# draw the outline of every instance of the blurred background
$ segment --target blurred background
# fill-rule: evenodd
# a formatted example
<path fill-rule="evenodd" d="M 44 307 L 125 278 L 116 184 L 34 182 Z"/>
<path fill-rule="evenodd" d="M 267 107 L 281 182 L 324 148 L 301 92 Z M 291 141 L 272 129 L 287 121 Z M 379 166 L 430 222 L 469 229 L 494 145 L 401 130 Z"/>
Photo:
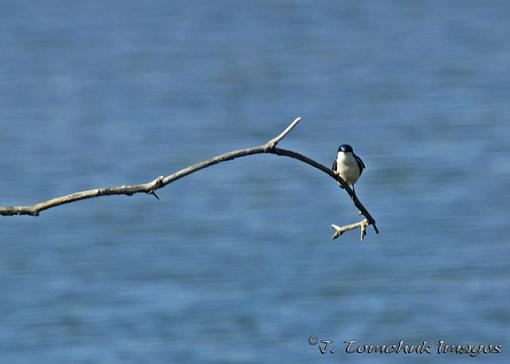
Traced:
<path fill-rule="evenodd" d="M 510 3 L 503 1 L 247 1 L 0 1 L 0 206 L 29 204 L 85 189 L 146 182 L 223 152 L 264 143 L 301 114 L 303 121 L 281 144 L 330 166 L 340 143 L 350 143 L 368 166 L 356 188 L 360 198 L 377 220 L 381 235 L 370 229 L 364 243 L 354 231 L 332 242 L 330 223 L 347 224 L 360 219 L 346 194 L 326 175 L 295 160 L 268 155 L 248 157 L 205 169 L 159 191 L 160 201 L 145 195 L 98 198 L 44 211 L 40 217 L 1 217 L 0 222 L 0 359 L 1 363 L 310 363 L 314 362 L 395 363 L 465 362 L 467 355 L 346 354 L 343 340 L 356 339 L 368 344 L 416 343 L 444 340 L 452 344 L 503 344 L 503 354 L 479 355 L 484 362 L 507 363 L 510 338 L 509 154 L 510 150 Z M 309 335 L 331 340 L 335 354 L 320 355 L 318 346 L 308 345 Z"/>

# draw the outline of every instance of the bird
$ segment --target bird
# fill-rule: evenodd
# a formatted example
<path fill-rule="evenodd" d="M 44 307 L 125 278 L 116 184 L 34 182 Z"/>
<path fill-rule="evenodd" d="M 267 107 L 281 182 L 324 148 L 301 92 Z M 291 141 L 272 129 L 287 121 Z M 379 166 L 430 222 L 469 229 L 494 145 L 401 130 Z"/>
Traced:
<path fill-rule="evenodd" d="M 361 158 L 354 153 L 353 149 L 350 145 L 346 144 L 342 144 L 338 149 L 337 156 L 333 163 L 332 168 L 333 172 L 339 174 L 341 178 L 351 186 L 353 191 L 354 195 L 356 195 L 354 187 L 355 183 L 356 183 L 366 167 L 364 163 Z M 341 184 L 340 188 L 344 188 Z"/>

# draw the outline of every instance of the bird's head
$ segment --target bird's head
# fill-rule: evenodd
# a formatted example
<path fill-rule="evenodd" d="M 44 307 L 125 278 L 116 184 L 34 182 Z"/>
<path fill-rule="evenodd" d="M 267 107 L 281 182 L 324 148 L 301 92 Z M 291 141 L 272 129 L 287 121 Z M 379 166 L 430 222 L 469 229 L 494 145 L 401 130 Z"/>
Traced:
<path fill-rule="evenodd" d="M 348 152 L 352 153 L 353 151 L 352 147 L 350 145 L 344 144 L 342 145 L 338 148 L 338 153 L 342 152 L 344 153 L 348 153 Z"/>

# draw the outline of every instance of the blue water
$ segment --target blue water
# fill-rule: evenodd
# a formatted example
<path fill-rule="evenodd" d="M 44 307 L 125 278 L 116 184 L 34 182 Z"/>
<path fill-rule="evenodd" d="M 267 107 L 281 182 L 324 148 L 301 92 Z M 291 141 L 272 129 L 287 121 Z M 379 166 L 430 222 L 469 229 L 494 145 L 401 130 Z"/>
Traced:
<path fill-rule="evenodd" d="M 350 143 L 368 166 L 356 188 L 360 198 L 375 217 L 382 234 L 369 230 L 364 244 L 353 231 L 332 242 L 330 223 L 347 224 L 359 220 L 356 210 L 331 178 L 295 160 L 267 155 L 249 157 L 205 169 L 159 191 L 160 201 L 145 195 L 93 199 L 51 209 L 36 217 L 1 217 L 0 222 L 0 363 L 340 363 L 463 363 L 470 360 L 466 354 L 346 354 L 343 340 L 356 339 L 368 344 L 418 343 L 444 340 L 453 344 L 503 344 L 503 354 L 480 354 L 476 362 L 509 363 L 510 340 L 510 247 L 509 243 L 510 175 L 510 42 L 509 2 L 501 1 L 196 1 L 0 1 L 0 205 L 29 204 L 85 189 L 146 182 L 213 155 L 266 142 L 300 114 L 304 121 L 280 144 L 329 165 L 339 144 Z M 318 347 L 307 344 L 310 335 L 333 340 L 334 354 L 320 354 Z"/>

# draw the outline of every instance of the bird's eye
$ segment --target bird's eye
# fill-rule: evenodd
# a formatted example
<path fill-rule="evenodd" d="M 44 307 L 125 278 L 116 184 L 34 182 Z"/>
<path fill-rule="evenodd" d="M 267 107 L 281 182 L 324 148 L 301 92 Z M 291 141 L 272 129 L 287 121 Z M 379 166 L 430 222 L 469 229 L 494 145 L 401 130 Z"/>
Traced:
<path fill-rule="evenodd" d="M 339 151 L 346 152 L 352 152 L 352 147 L 349 145 L 348 145 L 345 144 L 340 146 Z"/>

